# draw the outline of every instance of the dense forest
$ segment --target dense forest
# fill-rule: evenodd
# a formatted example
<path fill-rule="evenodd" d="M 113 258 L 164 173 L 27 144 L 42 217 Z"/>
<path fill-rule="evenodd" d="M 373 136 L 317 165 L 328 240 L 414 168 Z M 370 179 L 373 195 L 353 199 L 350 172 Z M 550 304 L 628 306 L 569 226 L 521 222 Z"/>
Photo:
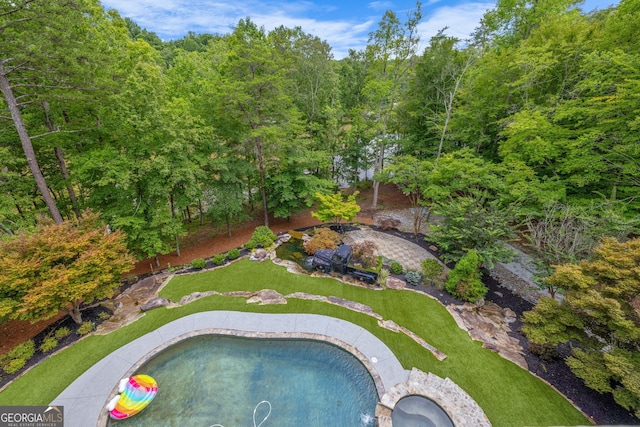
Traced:
<path fill-rule="evenodd" d="M 638 235 L 640 200 L 640 0 L 623 0 L 615 7 L 586 14 L 576 8 L 577 0 L 498 0 L 469 40 L 456 40 L 442 31 L 428 41 L 419 40 L 417 29 L 422 17 L 420 2 L 405 18 L 387 10 L 364 48 L 336 61 L 327 43 L 299 28 L 280 27 L 268 32 L 247 18 L 240 20 L 229 34 L 190 34 L 168 43 L 95 0 L 19 0 L 0 2 L 0 218 L 0 233 L 6 240 L 50 220 L 57 224 L 97 212 L 110 229 L 120 231 L 130 251 L 141 259 L 180 250 L 178 242 L 193 220 L 229 228 L 255 210 L 262 213 L 266 226 L 273 217 L 285 218 L 312 205 L 319 194 L 334 194 L 341 185 L 372 185 L 375 208 L 379 183 L 395 183 L 412 201 L 417 229 L 432 213 L 444 218 L 430 236 L 454 262 L 464 258 L 471 248 L 485 267 L 510 256 L 501 243 L 523 233 L 548 279 L 540 283 L 554 296 L 575 286 L 556 266 L 588 259 L 605 264 L 603 250 Z M 617 359 L 589 384 L 601 391 L 612 391 L 623 407 L 640 409 L 640 380 L 623 383 L 640 363 L 638 357 L 640 302 L 636 302 L 640 279 L 624 291 L 611 291 L 623 301 L 624 336 L 602 332 L 596 346 L 614 346 Z M 602 360 L 583 353 L 575 360 L 587 378 Z M 552 339 L 538 338 L 542 350 L 576 337 L 577 332 Z M 630 245 L 626 252 L 635 254 L 629 265 L 637 270 L 638 248 Z M 374 170 L 370 182 L 360 182 L 359 170 Z M 553 319 L 554 302 L 543 319 Z M 551 328 L 538 318 L 538 328 Z"/>

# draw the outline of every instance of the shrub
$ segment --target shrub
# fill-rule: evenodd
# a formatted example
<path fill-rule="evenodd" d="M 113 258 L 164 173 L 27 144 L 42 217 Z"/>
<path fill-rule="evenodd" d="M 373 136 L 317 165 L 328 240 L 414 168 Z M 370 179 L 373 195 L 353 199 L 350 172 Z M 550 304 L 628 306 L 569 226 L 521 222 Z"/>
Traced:
<path fill-rule="evenodd" d="M 98 314 L 98 318 L 103 321 L 108 319 L 111 318 L 112 315 L 108 312 L 104 311 Z"/>
<path fill-rule="evenodd" d="M 353 251 L 353 255 L 357 260 L 361 262 L 363 266 L 368 267 L 372 267 L 376 265 L 377 259 L 376 255 L 379 248 L 373 241 L 366 240 L 359 243 L 355 243 L 352 247 Z"/>
<path fill-rule="evenodd" d="M 454 296 L 471 302 L 475 302 L 485 296 L 488 290 L 482 282 L 479 268 L 481 261 L 476 250 L 470 250 L 456 265 L 450 273 L 445 286 L 447 291 Z"/>
<path fill-rule="evenodd" d="M 313 255 L 319 249 L 336 249 L 340 241 L 340 235 L 336 232 L 329 228 L 323 227 L 315 230 L 312 238 L 304 244 L 304 248 L 307 253 Z"/>
<path fill-rule="evenodd" d="M 356 189 L 360 191 L 365 191 L 371 189 L 373 186 L 373 181 L 368 179 L 363 181 L 358 181 L 356 184 Z"/>
<path fill-rule="evenodd" d="M 16 373 L 26 365 L 26 359 L 22 358 L 16 358 L 11 360 L 10 360 L 8 364 L 4 366 L 4 371 L 8 374 L 14 374 Z"/>
<path fill-rule="evenodd" d="M 293 239 L 301 240 L 304 232 L 292 230 L 289 230 L 288 233 L 291 237 Z"/>
<path fill-rule="evenodd" d="M 253 249 L 257 247 L 268 248 L 272 246 L 277 237 L 272 230 L 265 226 L 258 226 L 254 231 L 250 240 L 244 245 L 248 249 Z"/>
<path fill-rule="evenodd" d="M 227 254 L 228 259 L 231 260 L 237 259 L 240 255 L 240 251 L 236 248 L 229 250 Z"/>
<path fill-rule="evenodd" d="M 379 274 L 383 267 L 383 260 L 382 256 L 377 256 L 376 258 L 376 262 L 375 271 Z"/>
<path fill-rule="evenodd" d="M 222 253 L 215 255 L 212 259 L 212 263 L 217 266 L 221 265 L 225 262 L 226 258 L 226 255 Z"/>
<path fill-rule="evenodd" d="M 85 335 L 93 331 L 94 327 L 93 323 L 89 321 L 84 321 L 80 326 L 76 332 L 80 335 Z"/>
<path fill-rule="evenodd" d="M 57 340 L 61 339 L 71 334 L 71 330 L 67 327 L 63 327 L 55 331 L 54 335 Z"/>
<path fill-rule="evenodd" d="M 201 269 L 205 267 L 206 263 L 206 262 L 204 259 L 200 258 L 196 258 L 191 262 L 191 266 L 196 269 Z"/>
<path fill-rule="evenodd" d="M 378 274 L 378 282 L 382 287 L 386 287 L 387 283 L 387 280 L 389 276 L 389 271 L 385 269 L 382 269 Z"/>
<path fill-rule="evenodd" d="M 422 281 L 422 277 L 419 272 L 413 271 L 408 271 L 405 275 L 405 279 L 408 284 L 415 286 L 420 285 Z"/>
<path fill-rule="evenodd" d="M 58 346 L 58 340 L 53 337 L 47 337 L 41 344 L 39 348 L 41 352 L 46 353 L 54 349 Z"/>
<path fill-rule="evenodd" d="M 35 344 L 33 340 L 29 340 L 14 347 L 8 354 L 9 359 L 22 359 L 27 360 L 31 358 L 35 353 Z"/>
<path fill-rule="evenodd" d="M 396 274 L 394 275 L 402 274 L 403 270 L 404 270 L 402 265 L 399 263 L 395 261 L 393 261 L 390 265 L 389 270 L 391 274 Z"/>
<path fill-rule="evenodd" d="M 423 277 L 430 282 L 428 284 L 433 284 L 440 276 L 444 272 L 444 267 L 440 262 L 435 259 L 429 258 L 423 260 L 421 264 Z"/>

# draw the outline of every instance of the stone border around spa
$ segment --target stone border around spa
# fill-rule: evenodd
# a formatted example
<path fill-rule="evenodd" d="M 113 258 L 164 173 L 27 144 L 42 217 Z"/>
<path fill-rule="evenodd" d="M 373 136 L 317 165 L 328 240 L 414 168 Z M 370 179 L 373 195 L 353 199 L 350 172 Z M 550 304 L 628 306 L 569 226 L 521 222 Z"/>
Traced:
<path fill-rule="evenodd" d="M 380 396 L 397 384 L 407 381 L 409 373 L 402 366 L 393 353 L 381 340 L 360 326 L 340 319 L 314 314 L 268 314 L 227 311 L 211 311 L 192 314 L 168 323 L 116 350 L 91 367 L 63 391 L 51 404 L 65 406 L 65 427 L 105 426 L 107 419 L 105 405 L 113 395 L 120 379 L 131 375 L 141 363 L 168 346 L 188 337 L 208 333 L 224 333 L 242 336 L 253 336 L 261 338 L 297 338 L 322 340 L 339 346 L 355 355 L 369 369 Z"/>
<path fill-rule="evenodd" d="M 407 381 L 393 386 L 381 399 L 376 408 L 376 415 L 379 427 L 392 427 L 391 413 L 400 399 L 413 395 L 425 397 L 437 403 L 448 415 L 456 427 L 491 427 L 490 422 L 482 409 L 468 393 L 448 378 L 443 379 L 431 373 L 426 374 L 416 368 L 413 368 Z"/>

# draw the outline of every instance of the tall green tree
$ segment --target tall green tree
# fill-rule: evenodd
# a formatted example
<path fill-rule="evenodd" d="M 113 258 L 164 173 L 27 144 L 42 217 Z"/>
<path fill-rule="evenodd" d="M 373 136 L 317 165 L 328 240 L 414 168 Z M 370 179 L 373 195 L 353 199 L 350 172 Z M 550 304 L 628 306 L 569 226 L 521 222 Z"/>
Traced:
<path fill-rule="evenodd" d="M 263 28 L 259 28 L 249 19 L 240 20 L 229 39 L 229 53 L 223 64 L 218 88 L 219 110 L 216 126 L 219 132 L 226 138 L 244 146 L 247 154 L 252 159 L 258 173 L 258 186 L 261 197 L 265 227 L 269 225 L 269 209 L 267 197 L 267 184 L 270 171 L 274 169 L 279 161 L 277 154 L 283 152 L 282 146 L 294 143 L 301 133 L 300 115 L 294 104 L 290 94 L 291 85 L 290 72 L 291 63 L 286 55 L 280 55 Z"/>
<path fill-rule="evenodd" d="M 347 112 L 356 111 L 360 111 L 365 102 L 365 98 L 363 90 L 365 86 L 367 78 L 369 64 L 367 60 L 365 51 L 358 51 L 350 49 L 347 57 L 340 60 L 337 66 L 337 70 L 339 77 L 339 89 L 340 103 Z"/>
<path fill-rule="evenodd" d="M 411 204 L 413 215 L 413 228 L 414 234 L 419 234 L 424 223 L 428 219 L 427 208 L 429 202 L 424 195 L 424 191 L 428 184 L 429 174 L 433 171 L 434 165 L 431 161 L 425 160 L 420 160 L 411 156 L 399 156 L 393 158 L 392 163 L 387 166 L 382 174 L 377 178 L 382 182 L 395 184 L 402 193 L 408 197 Z"/>
<path fill-rule="evenodd" d="M 419 44 L 418 25 L 422 17 L 421 2 L 416 2 L 416 8 L 408 16 L 406 22 L 401 22 L 393 11 L 386 11 L 378 25 L 378 29 L 371 33 L 366 50 L 366 55 L 369 65 L 367 81 L 363 91 L 368 104 L 366 114 L 372 118 L 375 124 L 374 153 L 375 157 L 374 168 L 375 173 L 382 172 L 387 151 L 389 135 L 392 130 L 389 124 L 400 97 L 402 85 L 408 80 L 408 73 L 414 62 Z M 377 205 L 379 182 L 374 179 L 372 207 L 375 209 Z"/>
<path fill-rule="evenodd" d="M 232 238 L 232 225 L 238 222 L 249 218 L 245 211 L 245 203 L 248 201 L 245 195 L 246 185 L 244 179 L 252 170 L 252 165 L 239 159 L 224 156 L 213 168 L 216 178 L 210 181 L 203 191 L 203 200 L 206 205 L 206 209 L 207 215 L 211 217 L 215 224 L 222 222 L 226 227 L 228 237 Z"/>
<path fill-rule="evenodd" d="M 181 214 L 188 206 L 197 202 L 203 177 L 202 163 L 209 154 L 205 147 L 211 140 L 211 133 L 190 106 L 190 101 L 167 91 L 176 85 L 177 77 L 168 76 L 164 71 L 159 54 L 143 41 L 130 42 L 127 47 L 131 56 L 127 77 L 119 91 L 100 112 L 102 125 L 100 130 L 103 141 L 78 159 L 78 174 L 85 187 L 89 204 L 102 212 L 113 228 L 122 228 L 126 233 L 129 246 L 138 257 L 145 258 L 168 252 L 174 247 L 178 252 L 177 238 L 185 232 Z"/>
<path fill-rule="evenodd" d="M 1 2 L 0 7 L 0 32 L 2 48 L 0 59 L 0 89 L 3 95 L 2 109 L 8 113 L 6 117 L 12 121 L 30 170 L 42 198 L 55 222 L 61 223 L 63 218 L 42 171 L 33 142 L 37 135 L 29 129 L 23 113 L 33 110 L 36 105 L 45 106 L 54 99 L 61 99 L 73 92 L 96 89 L 95 76 L 101 61 L 88 50 L 100 20 L 105 19 L 103 10 L 96 0 L 77 0 L 63 3 L 40 0 L 20 0 L 16 2 Z M 48 133 L 75 131 L 61 129 L 57 127 L 49 127 Z"/>
<path fill-rule="evenodd" d="M 408 136 L 408 143 L 403 144 L 403 150 L 408 154 L 424 157 L 435 153 L 436 161 L 440 157 L 449 130 L 458 93 L 462 90 L 466 72 L 471 66 L 477 55 L 473 46 L 463 50 L 457 49 L 458 39 L 444 35 L 443 30 L 430 39 L 430 43 L 415 67 L 415 72 L 410 84 L 410 89 L 407 93 L 399 113 L 399 119 L 403 125 Z"/>
<path fill-rule="evenodd" d="M 292 62 L 291 67 L 293 83 L 292 90 L 292 96 L 296 105 L 302 114 L 306 125 L 306 130 L 312 138 L 320 131 L 325 107 L 333 104 L 338 92 L 336 88 L 337 78 L 333 65 L 333 56 L 329 44 L 317 37 L 303 32 L 301 27 L 290 29 L 280 26 L 270 33 L 270 37 L 274 42 L 274 47 L 284 55 L 290 56 Z"/>
<path fill-rule="evenodd" d="M 499 0 L 495 8 L 490 10 L 483 16 L 482 23 L 482 27 L 480 31 L 484 36 L 489 35 L 493 36 L 494 40 L 500 44 L 516 43 L 521 40 L 526 39 L 530 36 L 532 32 L 548 18 L 566 12 L 569 8 L 578 4 L 581 0 Z"/>
<path fill-rule="evenodd" d="M 289 218 L 294 213 L 312 206 L 316 198 L 316 193 L 325 193 L 333 189 L 334 185 L 332 181 L 320 177 L 312 172 L 316 168 L 320 167 L 328 160 L 323 152 L 315 152 L 294 146 L 289 146 L 287 151 L 281 156 L 282 160 L 277 168 L 268 179 L 268 206 L 274 217 Z"/>

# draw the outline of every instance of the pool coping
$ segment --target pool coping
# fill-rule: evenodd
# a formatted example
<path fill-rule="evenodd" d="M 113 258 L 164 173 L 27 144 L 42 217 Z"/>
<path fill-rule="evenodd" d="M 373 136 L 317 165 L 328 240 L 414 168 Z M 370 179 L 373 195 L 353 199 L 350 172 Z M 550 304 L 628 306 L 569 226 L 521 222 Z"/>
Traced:
<path fill-rule="evenodd" d="M 229 311 L 211 311 L 192 314 L 168 323 L 112 352 L 86 371 L 64 390 L 50 405 L 65 406 L 65 427 L 85 427 L 94 423 L 101 427 L 106 425 L 107 417 L 105 405 L 114 394 L 120 379 L 130 376 L 143 362 L 167 347 L 189 337 L 205 334 L 218 334 L 262 338 L 285 338 L 322 340 L 338 346 L 352 353 L 368 368 L 374 380 L 380 400 L 393 386 L 408 381 L 409 371 L 404 369 L 392 351 L 378 338 L 364 328 L 344 320 L 322 315 L 310 314 L 272 314 Z"/>

